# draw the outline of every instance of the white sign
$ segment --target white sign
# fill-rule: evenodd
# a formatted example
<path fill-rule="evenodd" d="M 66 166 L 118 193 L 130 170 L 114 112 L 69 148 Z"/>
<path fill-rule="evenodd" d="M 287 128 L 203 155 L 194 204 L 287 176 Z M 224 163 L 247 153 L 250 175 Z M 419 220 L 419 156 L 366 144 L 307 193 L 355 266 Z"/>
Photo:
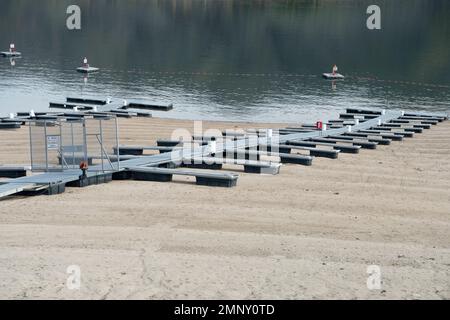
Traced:
<path fill-rule="evenodd" d="M 60 137 L 58 136 L 53 136 L 49 135 L 51 136 L 47 136 L 47 150 L 59 150 L 60 141 Z"/>

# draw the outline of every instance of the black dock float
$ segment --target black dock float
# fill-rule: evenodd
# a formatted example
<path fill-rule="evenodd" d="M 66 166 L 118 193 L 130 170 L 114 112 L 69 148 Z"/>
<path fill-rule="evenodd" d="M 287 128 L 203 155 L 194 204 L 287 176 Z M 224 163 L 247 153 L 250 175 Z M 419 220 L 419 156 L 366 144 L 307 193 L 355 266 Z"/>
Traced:
<path fill-rule="evenodd" d="M 374 130 L 374 131 L 383 132 L 390 132 L 394 134 L 403 136 L 408 138 L 412 138 L 414 135 L 414 133 L 413 132 L 401 131 L 392 131 L 393 128 L 388 128 L 375 126 L 367 130 L 362 130 L 359 132 L 364 132 Z"/>
<path fill-rule="evenodd" d="M 373 114 L 353 113 L 344 113 L 339 115 L 339 117 L 342 119 L 352 119 L 356 117 L 357 118 L 363 117 L 365 121 L 366 120 L 374 119 L 380 116 L 378 115 Z"/>
<path fill-rule="evenodd" d="M 441 122 L 446 119 L 445 118 L 435 117 L 417 116 L 402 116 L 398 119 L 405 120 L 415 120 L 430 121 L 434 121 Z"/>
<path fill-rule="evenodd" d="M 67 102 L 72 103 L 92 104 L 95 105 L 106 105 L 108 102 L 108 100 L 106 99 L 88 98 L 76 97 L 67 97 L 66 100 Z"/>
<path fill-rule="evenodd" d="M 325 137 L 327 138 L 314 138 L 310 139 L 310 141 L 317 142 L 331 142 L 329 143 L 345 142 L 352 143 L 353 145 L 368 149 L 376 149 L 376 147 L 378 143 L 374 142 L 354 141 L 350 141 L 343 139 L 337 139 L 331 138 Z"/>
<path fill-rule="evenodd" d="M 88 176 L 84 178 L 80 176 L 81 177 L 77 180 L 71 181 L 66 183 L 66 187 L 88 187 L 86 186 L 101 184 L 109 182 L 113 180 L 113 174 L 112 172 L 110 173 L 104 173 L 88 175 Z"/>
<path fill-rule="evenodd" d="M 62 102 L 50 102 L 49 104 L 49 108 L 64 109 L 74 109 L 75 107 L 80 110 L 93 110 L 94 107 L 92 106 L 81 105 L 72 103 Z"/>
<path fill-rule="evenodd" d="M 436 119 L 440 122 L 445 120 L 448 118 L 445 116 L 431 115 L 423 114 L 419 114 L 407 112 L 402 116 L 407 117 L 416 117 L 430 119 Z"/>
<path fill-rule="evenodd" d="M 309 151 L 309 155 L 315 157 L 319 157 L 333 159 L 337 159 L 339 154 L 339 150 L 327 150 L 315 148 L 307 147 L 302 146 L 301 143 L 303 142 L 291 141 L 287 141 L 286 144 L 289 145 L 296 146 L 295 150 L 296 149 L 306 150 Z"/>
<path fill-rule="evenodd" d="M 354 108 L 346 108 L 346 113 L 361 114 L 366 114 L 377 115 L 377 116 L 381 115 L 382 112 L 381 111 L 373 110 L 362 109 Z"/>
<path fill-rule="evenodd" d="M 415 120 L 399 119 L 395 119 L 390 121 L 392 123 L 401 123 L 405 124 L 414 123 L 419 123 L 423 125 L 428 125 L 432 126 L 433 125 L 437 125 L 438 123 L 438 121 L 436 120 Z"/>
<path fill-rule="evenodd" d="M 26 171 L 24 167 L 1 167 L 0 165 L 0 177 L 5 178 L 17 178 L 26 176 Z"/>
<path fill-rule="evenodd" d="M 137 116 L 138 117 L 142 117 L 151 118 L 152 116 L 152 114 L 148 112 L 144 112 L 138 111 L 139 112 L 135 112 Z"/>
<path fill-rule="evenodd" d="M 312 165 L 313 157 L 311 156 L 304 156 L 296 154 L 279 154 L 280 160 L 281 163 L 296 164 L 304 165 L 306 166 L 310 166 Z"/>
<path fill-rule="evenodd" d="M 140 101 L 129 101 L 127 105 L 123 108 L 126 109 L 130 108 L 139 109 L 151 110 L 160 111 L 169 111 L 173 109 L 173 104 L 156 103 Z"/>
<path fill-rule="evenodd" d="M 338 157 L 339 151 L 337 150 L 327 150 L 313 149 L 315 150 L 310 150 L 310 156 L 319 157 L 323 157 L 331 159 L 337 159 Z"/>
<path fill-rule="evenodd" d="M 377 136 L 382 137 L 379 139 L 397 141 L 401 141 L 403 140 L 403 136 L 397 135 L 395 135 L 391 133 L 364 133 L 359 131 L 357 132 L 346 133 L 342 134 L 345 136 L 356 137 L 361 137 L 369 139 L 376 139 L 378 138 L 373 138 L 371 137 Z"/>
<path fill-rule="evenodd" d="M 424 129 L 420 128 L 414 128 L 408 127 L 410 128 L 400 127 L 394 127 L 382 125 L 380 126 L 376 126 L 371 128 L 377 130 L 382 130 L 391 131 L 396 133 L 400 131 L 392 131 L 395 130 L 404 130 L 399 132 L 405 132 L 422 133 Z"/>
<path fill-rule="evenodd" d="M 189 168 L 194 169 L 202 169 L 217 170 L 221 170 L 223 166 L 222 163 L 208 163 L 204 161 L 201 162 L 203 163 L 194 163 L 196 162 L 187 163 L 183 162 L 181 165 L 181 167 Z"/>
<path fill-rule="evenodd" d="M 35 118 L 37 120 L 47 120 L 54 121 L 58 120 L 58 116 L 54 115 L 36 115 Z"/>
<path fill-rule="evenodd" d="M 237 159 L 222 158 L 212 157 L 202 157 L 198 158 L 191 159 L 198 162 L 203 161 L 206 163 L 213 163 L 210 166 L 216 165 L 221 164 L 219 165 L 227 164 L 231 165 L 244 166 L 244 172 L 248 173 L 269 174 L 274 175 L 278 174 L 280 170 L 281 164 L 277 162 L 276 163 L 268 161 L 260 161 Z M 209 167 L 204 169 L 210 169 Z"/>
<path fill-rule="evenodd" d="M 272 164 L 269 166 L 265 166 L 256 164 L 252 164 L 248 163 L 250 164 L 244 164 L 244 171 L 245 173 L 262 174 L 270 174 L 274 175 L 279 173 L 281 164 Z"/>
<path fill-rule="evenodd" d="M 124 112 L 116 110 L 111 110 L 107 112 L 110 113 L 114 115 L 119 118 L 132 118 L 133 116 L 133 114 L 128 112 Z"/>
<path fill-rule="evenodd" d="M 159 173 L 145 172 L 133 171 L 132 174 L 132 179 L 140 181 L 153 181 L 164 182 L 168 182 L 172 181 L 172 174 L 165 174 Z"/>
<path fill-rule="evenodd" d="M 357 132 L 372 134 L 376 135 L 380 135 L 384 138 L 388 138 L 392 137 L 393 138 L 392 140 L 401 140 L 403 139 L 398 139 L 398 137 L 404 138 L 405 137 L 412 137 L 413 135 L 412 133 L 408 133 L 402 132 L 404 133 L 392 132 L 385 131 L 381 130 L 365 129 L 364 130 L 360 130 Z"/>
<path fill-rule="evenodd" d="M 256 149 L 258 151 L 276 152 L 281 153 L 285 153 L 290 154 L 291 152 L 292 146 L 290 146 L 287 144 L 259 144 Z"/>
<path fill-rule="evenodd" d="M 22 123 L 20 122 L 0 122 L 0 130 L 17 129 L 21 127 Z"/>
<path fill-rule="evenodd" d="M 48 188 L 46 190 L 45 194 L 48 195 L 56 195 L 64 193 L 66 188 L 66 184 L 64 183 L 51 183 L 53 184 L 49 184 Z"/>
<path fill-rule="evenodd" d="M 30 189 L 25 189 L 17 194 L 20 194 L 18 195 L 30 196 L 47 195 L 49 196 L 56 195 L 64 193 L 66 188 L 66 184 L 62 182 L 54 182 L 56 183 L 51 183 L 39 185 L 34 187 Z"/>
<path fill-rule="evenodd" d="M 82 112 L 78 113 L 72 112 L 74 113 L 68 112 L 64 112 L 66 113 L 61 114 L 68 119 L 73 118 L 74 120 L 76 119 L 78 120 L 85 117 L 86 114 Z"/>
<path fill-rule="evenodd" d="M 403 129 L 414 128 L 426 129 L 430 129 L 432 125 L 428 124 L 411 124 L 408 122 L 404 123 L 386 123 L 382 124 L 383 127 L 387 127 Z M 407 127 L 405 125 L 411 125 Z"/>
<path fill-rule="evenodd" d="M 117 171 L 112 173 L 112 180 L 128 180 L 133 178 L 132 173 L 129 171 Z"/>
<path fill-rule="evenodd" d="M 288 141 L 287 144 L 291 144 L 294 143 L 293 147 L 297 146 L 304 147 L 311 147 L 315 148 L 318 145 L 327 146 L 331 147 L 335 150 L 338 150 L 343 153 L 348 153 L 355 154 L 359 153 L 359 151 L 361 147 L 359 146 L 348 145 L 344 145 L 333 143 L 314 142 L 310 141 Z"/>
<path fill-rule="evenodd" d="M 192 170 L 172 169 L 149 167 L 134 167 L 126 169 L 132 172 L 133 179 L 137 180 L 152 181 L 158 181 L 165 182 L 172 181 L 172 175 L 179 175 L 194 176 L 196 179 L 196 184 L 199 185 L 221 187 L 231 187 L 236 186 L 238 175 L 233 173 L 204 172 Z"/>
<path fill-rule="evenodd" d="M 237 178 L 235 179 L 221 179 L 204 177 L 200 176 L 196 176 L 196 184 L 199 185 L 217 187 L 233 187 L 237 185 Z"/>
<path fill-rule="evenodd" d="M 166 147 L 171 147 L 180 146 L 180 148 L 183 144 L 183 141 L 177 140 L 169 140 L 159 139 L 155 142 L 157 142 L 157 146 Z M 189 142 L 191 142 L 190 140 Z"/>
<path fill-rule="evenodd" d="M 143 155 L 143 153 L 144 149 L 141 147 L 119 147 L 119 155 Z M 117 148 L 113 148 L 114 155 L 115 154 L 117 154 Z"/>
<path fill-rule="evenodd" d="M 390 145 L 391 141 L 392 140 L 380 138 L 370 138 L 365 134 L 360 134 L 354 133 L 356 134 L 350 133 L 346 133 L 342 135 L 331 135 L 327 137 L 331 138 L 340 139 L 351 141 L 356 141 L 357 142 L 361 140 L 362 140 L 370 142 L 374 142 L 380 145 Z"/>
<path fill-rule="evenodd" d="M 30 117 L 30 112 L 17 112 L 17 117 Z M 46 112 L 35 112 L 35 116 L 43 116 L 49 114 Z"/>

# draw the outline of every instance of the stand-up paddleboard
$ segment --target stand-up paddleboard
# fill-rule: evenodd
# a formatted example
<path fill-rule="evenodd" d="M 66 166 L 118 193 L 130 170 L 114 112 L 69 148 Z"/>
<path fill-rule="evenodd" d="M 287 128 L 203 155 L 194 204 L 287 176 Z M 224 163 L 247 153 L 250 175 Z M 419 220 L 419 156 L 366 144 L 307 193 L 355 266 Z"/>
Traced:
<path fill-rule="evenodd" d="M 88 63 L 88 62 L 87 58 L 84 58 L 83 62 L 83 66 L 79 67 L 76 69 L 78 72 L 85 73 L 90 73 L 99 71 L 100 69 L 95 67 L 91 67 Z"/>
<path fill-rule="evenodd" d="M 322 76 L 326 79 L 335 80 L 340 79 L 344 79 L 345 77 L 341 74 L 337 73 L 338 69 L 337 65 L 335 64 L 332 69 L 332 73 L 323 73 Z"/>
<path fill-rule="evenodd" d="M 92 67 L 88 66 L 90 67 L 79 67 L 78 66 L 77 71 L 83 73 L 87 73 L 96 72 L 100 70 L 99 68 Z"/>
<path fill-rule="evenodd" d="M 345 78 L 342 74 L 336 73 L 335 74 L 331 73 L 323 73 L 322 76 L 326 79 L 336 80 L 337 79 L 343 79 Z"/>
<path fill-rule="evenodd" d="M 13 43 L 9 45 L 11 46 L 10 47 L 9 51 L 6 51 L 0 52 L 1 56 L 6 57 L 20 57 L 22 55 L 21 53 L 16 51 L 15 46 Z"/>

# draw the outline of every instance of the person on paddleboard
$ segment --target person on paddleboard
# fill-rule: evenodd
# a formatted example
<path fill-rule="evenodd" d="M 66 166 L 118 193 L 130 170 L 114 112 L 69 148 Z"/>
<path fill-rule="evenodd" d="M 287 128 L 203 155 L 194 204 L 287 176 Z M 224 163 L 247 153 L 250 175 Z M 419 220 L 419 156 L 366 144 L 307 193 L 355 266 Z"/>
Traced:
<path fill-rule="evenodd" d="M 332 69 L 332 74 L 335 75 L 336 75 L 336 74 L 338 70 L 338 68 L 335 64 Z"/>

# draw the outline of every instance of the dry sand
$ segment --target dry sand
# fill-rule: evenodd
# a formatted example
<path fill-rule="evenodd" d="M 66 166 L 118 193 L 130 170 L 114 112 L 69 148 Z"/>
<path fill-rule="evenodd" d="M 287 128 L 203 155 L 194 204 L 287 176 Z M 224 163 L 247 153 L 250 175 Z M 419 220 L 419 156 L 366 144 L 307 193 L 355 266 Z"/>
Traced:
<path fill-rule="evenodd" d="M 237 299 L 302 299 L 306 298 L 347 299 L 449 299 L 450 295 L 450 124 L 448 121 L 412 138 L 373 150 L 362 150 L 359 155 L 341 154 L 338 160 L 316 158 L 312 167 L 284 165 L 277 176 L 254 175 L 241 173 L 237 187 L 228 189 L 196 186 L 191 178 L 182 178 L 172 183 L 121 181 L 79 189 L 70 188 L 63 194 L 55 196 L 16 197 L 0 202 L 0 298 L 111 299 L 131 298 L 135 299 L 202 298 Z M 191 126 L 191 122 L 159 119 L 121 120 L 121 142 L 125 144 L 148 144 L 157 137 L 169 137 L 172 129 Z M 27 163 L 28 138 L 26 129 L 15 131 L 0 131 L 0 163 Z M 366 286 L 368 265 L 377 265 L 381 267 L 382 290 L 369 290 Z M 69 290 L 66 285 L 68 265 L 78 265 L 81 269 L 81 289 Z M 208 122 L 207 127 L 230 128 L 233 124 Z M 235 124 L 239 126 L 256 127 L 252 124 Z"/>

